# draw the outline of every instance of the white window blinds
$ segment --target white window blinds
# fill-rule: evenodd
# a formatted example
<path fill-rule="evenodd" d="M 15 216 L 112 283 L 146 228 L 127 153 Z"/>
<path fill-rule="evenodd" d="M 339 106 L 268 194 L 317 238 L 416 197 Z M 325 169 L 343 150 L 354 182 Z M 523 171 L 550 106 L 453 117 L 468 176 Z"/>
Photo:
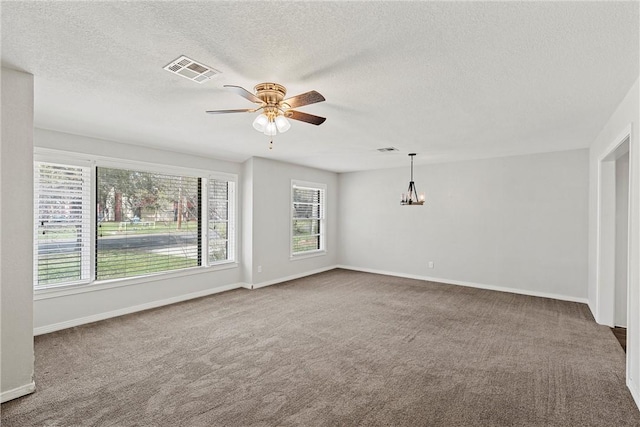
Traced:
<path fill-rule="evenodd" d="M 316 184 L 293 181 L 292 184 L 292 255 L 296 255 L 306 253 L 324 250 L 325 245 L 324 238 L 324 228 L 325 195 L 326 187 L 321 184 Z"/>
<path fill-rule="evenodd" d="M 98 167 L 97 172 L 97 200 L 98 232 L 96 248 L 96 280 L 141 276 L 162 272 L 201 266 L 201 225 L 200 220 L 201 178 L 124 169 Z"/>
<path fill-rule="evenodd" d="M 208 197 L 208 261 L 210 265 L 222 262 L 235 261 L 235 182 L 213 178 L 209 180 Z"/>
<path fill-rule="evenodd" d="M 89 281 L 91 273 L 91 239 L 90 235 L 91 225 L 90 209 L 91 191 L 90 167 L 73 166 L 42 162 L 34 162 L 34 169 L 34 280 L 36 288 L 44 288 L 61 284 L 69 284 Z"/>
<path fill-rule="evenodd" d="M 130 161 L 119 169 L 118 162 L 104 159 L 93 160 L 94 164 L 104 162 L 107 166 L 89 166 L 91 160 L 58 155 L 49 160 L 45 154 L 40 154 L 34 166 L 34 286 L 36 290 L 57 286 L 83 284 L 152 275 L 200 267 L 206 267 L 235 262 L 237 257 L 236 227 L 237 209 L 237 179 L 236 175 L 179 168 L 161 168 L 141 163 L 142 170 L 126 167 L 136 164 Z"/>

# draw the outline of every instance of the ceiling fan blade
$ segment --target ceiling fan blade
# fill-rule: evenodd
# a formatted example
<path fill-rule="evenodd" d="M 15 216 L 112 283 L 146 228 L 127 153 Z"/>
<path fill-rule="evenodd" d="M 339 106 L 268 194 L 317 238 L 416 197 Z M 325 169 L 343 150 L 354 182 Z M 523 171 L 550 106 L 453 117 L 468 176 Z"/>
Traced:
<path fill-rule="evenodd" d="M 284 113 L 285 117 L 292 119 L 301 121 L 316 125 L 319 125 L 325 122 L 326 118 L 306 113 L 298 111 L 290 110 Z"/>
<path fill-rule="evenodd" d="M 248 112 L 254 112 L 260 110 L 258 109 L 234 109 L 230 110 L 214 110 L 206 111 L 206 113 L 213 114 L 233 113 Z"/>
<path fill-rule="evenodd" d="M 259 104 L 263 104 L 263 101 L 252 93 L 243 88 L 239 86 L 231 85 L 224 85 L 225 88 L 229 88 L 237 94 L 247 99 L 252 102 Z"/>
<path fill-rule="evenodd" d="M 325 98 L 321 94 L 314 90 L 283 100 L 281 104 L 285 104 L 289 105 L 289 108 L 295 108 L 319 102 L 325 101 Z"/>

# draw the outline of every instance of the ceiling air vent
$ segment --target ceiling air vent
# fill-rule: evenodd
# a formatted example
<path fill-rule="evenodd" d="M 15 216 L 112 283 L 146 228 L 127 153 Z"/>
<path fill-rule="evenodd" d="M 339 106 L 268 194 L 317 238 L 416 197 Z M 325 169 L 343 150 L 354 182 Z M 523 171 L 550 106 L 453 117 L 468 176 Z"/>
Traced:
<path fill-rule="evenodd" d="M 394 152 L 400 151 L 397 148 L 393 147 L 387 147 L 383 148 L 378 148 L 377 151 L 382 152 Z"/>
<path fill-rule="evenodd" d="M 185 56 L 181 56 L 164 67 L 164 69 L 178 75 L 198 83 L 203 83 L 209 80 L 221 72 L 191 59 Z"/>

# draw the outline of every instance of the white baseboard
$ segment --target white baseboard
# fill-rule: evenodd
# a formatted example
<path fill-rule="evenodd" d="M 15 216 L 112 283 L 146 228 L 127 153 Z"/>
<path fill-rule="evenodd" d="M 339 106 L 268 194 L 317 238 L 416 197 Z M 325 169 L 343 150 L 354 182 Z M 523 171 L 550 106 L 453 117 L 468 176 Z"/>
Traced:
<path fill-rule="evenodd" d="M 548 298 L 566 301 L 588 304 L 587 298 L 582 298 L 557 294 L 505 287 L 477 283 L 418 275 L 392 272 L 381 270 L 342 265 L 338 265 L 337 268 L 359 271 L 377 274 L 393 276 L 441 283 L 476 288 L 524 295 Z"/>
<path fill-rule="evenodd" d="M 635 384 L 627 375 L 627 379 L 626 384 L 631 393 L 632 396 L 639 410 L 640 410 L 640 389 L 639 391 Z"/>
<path fill-rule="evenodd" d="M 596 319 L 596 323 L 597 321 L 597 319 L 595 307 L 596 306 L 592 305 L 592 301 L 589 300 L 587 303 L 588 306 L 594 319 Z"/>
<path fill-rule="evenodd" d="M 296 279 L 320 273 L 338 268 L 337 264 L 331 266 L 322 268 L 293 275 L 271 280 L 254 284 L 246 284 L 249 289 L 256 289 Z"/>
<path fill-rule="evenodd" d="M 9 390 L 0 393 L 0 403 L 4 403 L 11 400 L 30 394 L 34 392 L 36 388 L 34 380 L 31 382 L 22 386 Z"/>
<path fill-rule="evenodd" d="M 218 287 L 164 299 L 111 311 L 96 314 L 80 318 L 73 319 L 66 321 L 34 328 L 34 336 L 40 335 L 64 329 L 111 318 L 159 307 L 184 301 L 244 287 L 248 287 L 243 283 L 237 283 Z"/>

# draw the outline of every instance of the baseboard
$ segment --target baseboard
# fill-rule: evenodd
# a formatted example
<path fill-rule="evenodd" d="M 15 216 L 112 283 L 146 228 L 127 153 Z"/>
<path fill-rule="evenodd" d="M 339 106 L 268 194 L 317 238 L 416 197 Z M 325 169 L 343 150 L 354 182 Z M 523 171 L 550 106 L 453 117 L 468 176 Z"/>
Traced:
<path fill-rule="evenodd" d="M 631 393 L 632 396 L 639 410 L 640 410 L 640 389 L 639 391 L 635 384 L 627 375 L 627 380 L 626 384 Z"/>
<path fill-rule="evenodd" d="M 36 388 L 34 380 L 33 381 L 25 385 L 9 390 L 0 393 L 0 403 L 4 403 L 11 400 L 30 394 L 34 392 Z"/>
<path fill-rule="evenodd" d="M 588 300 L 587 303 L 589 309 L 594 319 L 596 319 L 596 323 L 597 321 L 597 319 L 595 307 L 592 303 L 592 301 Z"/>
<path fill-rule="evenodd" d="M 550 293 L 527 290 L 505 287 L 490 285 L 478 283 L 440 278 L 425 276 L 385 271 L 381 270 L 342 265 L 338 265 L 337 268 L 371 273 L 399 277 L 436 282 L 441 283 L 490 290 L 532 296 L 548 298 L 572 302 L 588 304 L 588 299 Z"/>
<path fill-rule="evenodd" d="M 227 285 L 164 299 L 111 311 L 74 319 L 49 325 L 42 326 L 34 328 L 34 336 L 40 335 L 81 325 L 124 315 L 146 310 L 176 303 L 244 287 L 248 287 L 243 282 Z"/>
<path fill-rule="evenodd" d="M 331 266 L 322 268 L 280 278 L 254 284 L 247 284 L 249 289 L 256 289 L 280 283 L 301 278 L 304 277 L 324 272 L 338 268 L 337 264 Z"/>

